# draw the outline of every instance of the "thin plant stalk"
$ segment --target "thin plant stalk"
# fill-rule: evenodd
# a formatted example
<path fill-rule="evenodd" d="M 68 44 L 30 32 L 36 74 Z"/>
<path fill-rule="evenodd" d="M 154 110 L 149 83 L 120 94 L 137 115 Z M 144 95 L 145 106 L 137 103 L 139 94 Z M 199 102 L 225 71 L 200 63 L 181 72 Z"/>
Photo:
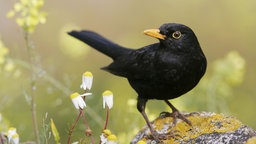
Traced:
<path fill-rule="evenodd" d="M 71 138 L 73 131 L 75 127 L 78 122 L 78 121 L 82 115 L 83 119 L 83 120 L 85 124 L 87 129 L 90 129 L 89 124 L 88 124 L 84 115 L 83 109 L 80 109 L 79 112 L 79 114 L 76 119 L 74 123 L 70 129 L 69 131 L 68 142 L 66 143 L 70 144 L 71 142 Z M 94 144 L 94 139 L 91 134 L 90 137 L 92 144 Z"/>
<path fill-rule="evenodd" d="M 90 128 L 88 122 L 87 122 L 83 112 L 82 113 L 83 119 L 86 126 L 86 128 L 90 130 Z M 92 134 L 89 135 L 92 143 L 93 144 L 94 144 L 94 139 L 92 135 Z M 84 102 L 86 97 L 85 96 L 84 97 L 83 96 Z M 85 93 L 87 93 L 87 90 L 85 90 Z"/>
<path fill-rule="evenodd" d="M 37 144 L 41 144 L 40 143 L 39 131 L 38 126 L 36 112 L 36 98 L 35 91 L 36 89 L 37 75 L 35 67 L 37 66 L 36 56 L 35 55 L 34 48 L 31 43 L 28 32 L 25 31 L 25 35 L 24 33 L 26 45 L 29 56 L 30 63 L 31 75 L 31 107 L 32 116 L 33 126 L 35 137 Z"/>
<path fill-rule="evenodd" d="M 87 131 L 88 130 L 91 130 L 89 126 L 88 122 L 87 122 L 83 112 L 82 113 L 83 119 L 86 126 Z M 92 133 L 89 134 L 91 141 L 91 143 L 94 144 L 94 139 L 92 135 Z"/>
<path fill-rule="evenodd" d="M 109 119 L 109 112 L 110 110 L 108 106 L 106 106 L 106 118 L 103 130 L 107 129 L 107 127 Z M 100 140 L 99 144 L 101 144 L 103 142 Z"/>
<path fill-rule="evenodd" d="M 72 134 L 75 127 L 78 122 L 78 121 L 83 113 L 83 111 L 84 110 L 80 109 L 79 114 L 76 119 L 72 126 L 71 127 L 69 131 L 69 134 L 67 143 L 70 144 Z"/>
<path fill-rule="evenodd" d="M 44 141 L 45 139 L 44 143 L 46 144 L 50 143 L 48 141 L 49 137 L 47 135 L 48 127 L 50 127 L 46 124 L 47 116 L 48 118 L 48 113 L 46 113 L 45 116 L 42 121 L 43 127 L 43 131 Z"/>
<path fill-rule="evenodd" d="M 107 129 L 108 122 L 109 120 L 109 112 L 110 110 L 108 106 L 106 106 L 106 119 L 104 127 L 104 130 Z"/>

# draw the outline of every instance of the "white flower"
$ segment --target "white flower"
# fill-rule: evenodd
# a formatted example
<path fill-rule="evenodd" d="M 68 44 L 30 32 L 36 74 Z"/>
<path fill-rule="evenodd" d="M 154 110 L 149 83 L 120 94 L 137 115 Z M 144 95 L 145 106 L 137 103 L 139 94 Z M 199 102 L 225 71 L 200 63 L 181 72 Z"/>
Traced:
<path fill-rule="evenodd" d="M 92 93 L 85 93 L 80 95 L 81 97 L 86 96 L 92 95 Z"/>
<path fill-rule="evenodd" d="M 10 127 L 7 133 L 8 141 L 8 142 L 14 144 L 19 144 L 19 136 L 16 131 L 16 128 L 11 127 L 11 129 Z"/>
<path fill-rule="evenodd" d="M 84 109 L 82 108 L 86 107 L 85 101 L 83 99 L 80 94 L 76 92 L 76 93 L 71 94 L 70 97 L 76 109 Z"/>
<path fill-rule="evenodd" d="M 93 77 L 92 73 L 87 71 L 88 72 L 83 73 L 82 78 L 82 85 L 81 83 L 80 88 L 85 89 L 83 90 L 88 90 L 86 89 L 90 90 L 92 86 L 93 78 Z"/>
<path fill-rule="evenodd" d="M 110 110 L 113 106 L 113 93 L 111 91 L 107 90 L 104 92 L 103 92 L 102 96 L 103 94 L 103 107 L 105 110 L 105 105 L 107 105 L 107 106 Z"/>
<path fill-rule="evenodd" d="M 10 141 L 12 136 L 12 135 L 16 134 L 16 128 L 12 127 L 10 128 L 9 128 L 7 133 L 8 141 Z"/>
<path fill-rule="evenodd" d="M 101 144 L 106 144 L 107 143 L 107 139 L 103 133 L 100 135 Z"/>
<path fill-rule="evenodd" d="M 12 144 L 19 144 L 19 136 L 16 132 L 16 134 L 12 135 L 10 142 Z"/>

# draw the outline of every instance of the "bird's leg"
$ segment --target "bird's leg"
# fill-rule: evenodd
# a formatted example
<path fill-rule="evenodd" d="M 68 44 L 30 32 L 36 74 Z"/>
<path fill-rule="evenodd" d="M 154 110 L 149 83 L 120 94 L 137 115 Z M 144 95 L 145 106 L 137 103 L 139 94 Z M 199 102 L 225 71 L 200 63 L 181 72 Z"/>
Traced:
<path fill-rule="evenodd" d="M 192 123 L 187 119 L 185 115 L 181 114 L 178 110 L 178 109 L 175 108 L 168 100 L 164 100 L 170 107 L 172 109 L 172 113 L 170 114 L 173 118 L 173 122 L 175 126 L 176 123 L 178 118 L 182 120 L 188 124 L 188 125 L 192 126 Z"/>
<path fill-rule="evenodd" d="M 153 129 L 152 125 L 149 120 L 145 112 L 145 108 L 147 100 L 147 99 L 142 98 L 138 97 L 137 108 L 140 113 L 141 113 L 145 120 L 148 126 L 153 137 L 156 141 L 161 141 L 158 139 L 158 135 L 157 132 Z"/>

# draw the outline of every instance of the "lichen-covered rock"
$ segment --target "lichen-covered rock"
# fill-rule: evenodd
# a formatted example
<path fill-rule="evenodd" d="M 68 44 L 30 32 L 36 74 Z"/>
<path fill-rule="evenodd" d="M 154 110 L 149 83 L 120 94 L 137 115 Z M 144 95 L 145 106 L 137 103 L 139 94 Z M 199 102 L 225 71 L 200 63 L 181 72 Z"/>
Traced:
<path fill-rule="evenodd" d="M 230 116 L 226 116 L 222 114 L 217 114 L 209 112 L 202 112 L 198 113 L 182 113 L 188 115 L 191 115 L 186 118 L 192 122 L 192 126 L 188 125 L 188 124 L 181 120 L 177 121 L 176 125 L 173 125 L 173 118 L 165 115 L 161 115 L 156 119 L 152 122 L 154 128 L 161 136 L 159 138 L 163 144 L 245 144 L 247 141 L 247 144 L 253 144 L 255 141 L 256 131 L 249 127 L 243 124 L 235 118 Z M 145 126 L 134 138 L 131 142 L 131 144 L 136 144 L 139 140 L 143 140 L 148 144 L 152 144 L 157 143 L 152 137 L 149 129 Z"/>

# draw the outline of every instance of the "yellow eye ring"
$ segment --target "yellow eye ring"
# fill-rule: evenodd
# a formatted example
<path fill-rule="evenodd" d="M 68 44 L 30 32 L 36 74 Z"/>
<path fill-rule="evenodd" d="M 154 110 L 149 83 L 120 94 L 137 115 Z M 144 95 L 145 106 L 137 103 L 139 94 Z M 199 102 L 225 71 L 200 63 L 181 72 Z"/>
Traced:
<path fill-rule="evenodd" d="M 179 39 L 182 35 L 180 31 L 176 31 L 172 33 L 172 37 L 175 39 Z"/>

